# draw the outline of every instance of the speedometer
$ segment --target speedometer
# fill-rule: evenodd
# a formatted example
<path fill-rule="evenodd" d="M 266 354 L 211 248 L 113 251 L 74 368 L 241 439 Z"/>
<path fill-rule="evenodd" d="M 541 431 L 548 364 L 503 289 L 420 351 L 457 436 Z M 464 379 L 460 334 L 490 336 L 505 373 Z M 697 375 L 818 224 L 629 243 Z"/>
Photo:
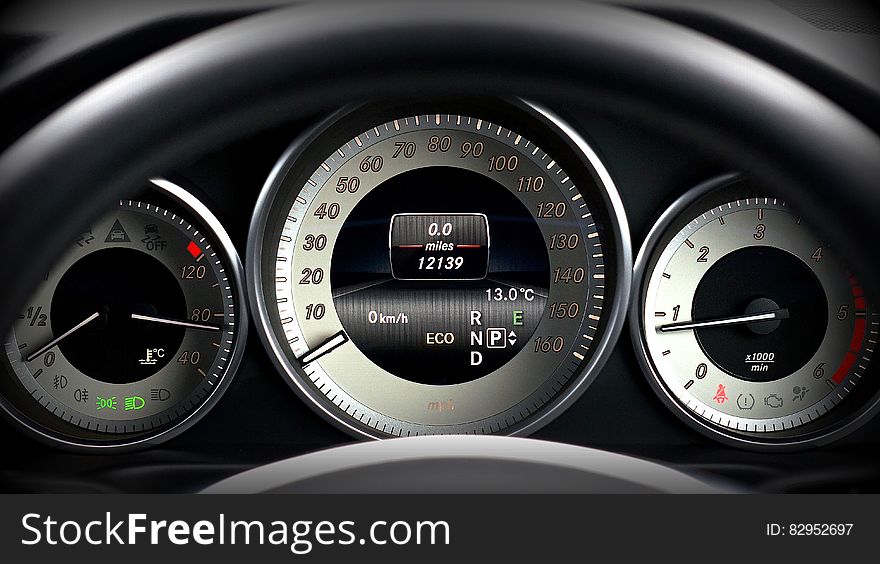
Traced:
<path fill-rule="evenodd" d="M 444 433 L 522 433 L 532 430 L 577 397 L 607 357 L 610 342 L 619 334 L 630 278 L 630 254 L 625 221 L 610 176 L 586 143 L 554 116 L 522 104 L 462 112 L 408 112 L 400 108 L 362 108 L 337 116 L 294 144 L 280 161 L 262 194 L 251 230 L 249 268 L 254 306 L 262 320 L 262 337 L 296 391 L 336 424 L 358 435 L 376 437 Z"/>

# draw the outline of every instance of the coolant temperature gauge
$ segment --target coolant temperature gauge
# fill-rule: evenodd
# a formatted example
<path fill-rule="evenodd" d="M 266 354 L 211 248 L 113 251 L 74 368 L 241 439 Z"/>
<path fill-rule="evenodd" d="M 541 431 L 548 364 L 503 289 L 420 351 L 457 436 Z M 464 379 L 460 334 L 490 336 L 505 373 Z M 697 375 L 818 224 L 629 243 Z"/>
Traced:
<path fill-rule="evenodd" d="M 6 399 L 15 398 L 17 411 L 32 414 L 28 426 L 40 434 L 76 444 L 109 445 L 139 443 L 165 435 L 219 397 L 234 369 L 247 318 L 239 311 L 240 303 L 237 257 L 216 220 L 190 194 L 163 180 L 153 181 L 161 193 L 162 207 L 144 200 L 123 200 L 81 235 L 40 284 L 12 327 L 5 348 L 13 382 L 5 382 Z"/>

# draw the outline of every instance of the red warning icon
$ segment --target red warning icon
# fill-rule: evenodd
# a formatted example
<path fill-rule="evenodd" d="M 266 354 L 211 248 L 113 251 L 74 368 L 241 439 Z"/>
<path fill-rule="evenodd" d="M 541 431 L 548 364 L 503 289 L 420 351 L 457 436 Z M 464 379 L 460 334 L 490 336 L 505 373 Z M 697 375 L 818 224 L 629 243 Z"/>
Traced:
<path fill-rule="evenodd" d="M 713 395 L 713 399 L 717 404 L 722 404 L 729 399 L 726 393 L 726 390 L 724 384 L 719 384 L 714 396 Z"/>

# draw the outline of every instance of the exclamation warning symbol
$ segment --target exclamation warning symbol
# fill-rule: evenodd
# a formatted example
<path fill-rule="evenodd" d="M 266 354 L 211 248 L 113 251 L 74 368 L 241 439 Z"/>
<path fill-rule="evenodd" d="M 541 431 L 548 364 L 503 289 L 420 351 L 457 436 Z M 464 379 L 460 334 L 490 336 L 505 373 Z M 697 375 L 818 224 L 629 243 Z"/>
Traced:
<path fill-rule="evenodd" d="M 120 221 L 117 219 L 112 226 L 104 242 L 107 243 L 126 243 L 131 242 L 129 237 L 123 227 Z"/>

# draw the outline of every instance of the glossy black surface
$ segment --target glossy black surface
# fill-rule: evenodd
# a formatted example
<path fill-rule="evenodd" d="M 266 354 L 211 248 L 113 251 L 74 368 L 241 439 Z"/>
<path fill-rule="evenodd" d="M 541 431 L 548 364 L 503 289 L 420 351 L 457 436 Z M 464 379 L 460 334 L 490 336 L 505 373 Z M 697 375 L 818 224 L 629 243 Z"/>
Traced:
<path fill-rule="evenodd" d="M 784 250 L 768 247 L 749 247 L 732 252 L 722 258 L 705 273 L 695 292 L 691 319 L 719 319 L 753 312 L 749 308 L 765 299 L 770 306 L 759 306 L 755 312 L 769 311 L 781 308 L 787 310 L 789 316 L 769 326 L 758 323 L 724 327 L 701 328 L 695 331 L 700 347 L 715 364 L 733 376 L 746 381 L 768 382 L 782 378 L 802 368 L 813 356 L 824 338 L 828 326 L 827 301 L 824 290 L 815 274 L 797 257 Z M 753 351 L 775 352 L 775 360 L 768 367 L 766 372 L 752 372 L 744 360 Z"/>
<path fill-rule="evenodd" d="M 158 347 L 169 351 L 178 349 L 186 331 L 180 326 L 148 324 L 131 319 L 132 314 L 158 316 L 170 319 L 187 319 L 186 300 L 182 289 L 169 269 L 156 258 L 146 253 L 131 249 L 115 248 L 97 251 L 77 261 L 61 278 L 52 300 L 52 319 L 54 335 L 60 335 L 95 311 L 101 314 L 97 320 L 59 344 L 64 356 L 80 371 L 100 381 L 117 384 L 136 382 L 155 374 L 173 360 L 170 356 L 155 359 L 156 364 L 146 364 L 139 362 L 144 350 Z"/>
<path fill-rule="evenodd" d="M 197 426 L 158 449 L 120 456 L 74 455 L 54 450 L 27 438 L 4 421 L 0 423 L 0 444 L 4 445 L 4 462 L 0 467 L 0 491 L 192 491 L 247 467 L 351 441 L 349 437 L 324 422 L 293 395 L 270 361 L 257 336 L 251 336 L 240 372 L 221 402 Z M 787 454 L 747 453 L 709 441 L 676 419 L 656 398 L 646 382 L 625 331 L 611 359 L 587 393 L 555 421 L 537 433 L 538 438 L 613 450 L 661 460 L 704 476 L 723 476 L 762 491 L 880 491 L 880 472 L 874 459 L 880 440 L 880 421 L 872 422 L 837 444 L 815 451 Z M 556 108 L 598 149 L 621 194 L 631 226 L 634 247 L 639 246 L 659 213 L 690 186 L 735 167 L 670 124 L 660 124 L 633 117 L 604 115 L 589 107 Z M 5 92 L 3 145 L 8 143 L 49 112 L 95 82 L 156 49 L 235 15 L 213 13 L 202 19 L 168 20 L 129 34 L 121 33 L 97 48 L 76 53 L 54 64 L 59 73 L 37 72 Z M 259 190 L 282 151 L 309 123 L 280 123 L 273 129 L 161 173 L 194 191 L 225 225 L 240 252 L 244 253 L 248 224 Z M 681 10 L 652 8 L 672 19 L 694 25 L 775 63 L 821 90 L 859 116 L 876 117 L 876 95 L 869 82 L 855 81 L 845 63 L 808 54 L 791 29 L 779 25 L 772 34 L 734 18 L 727 20 Z M 30 107 L 31 111 L 14 115 L 20 107 Z"/>

